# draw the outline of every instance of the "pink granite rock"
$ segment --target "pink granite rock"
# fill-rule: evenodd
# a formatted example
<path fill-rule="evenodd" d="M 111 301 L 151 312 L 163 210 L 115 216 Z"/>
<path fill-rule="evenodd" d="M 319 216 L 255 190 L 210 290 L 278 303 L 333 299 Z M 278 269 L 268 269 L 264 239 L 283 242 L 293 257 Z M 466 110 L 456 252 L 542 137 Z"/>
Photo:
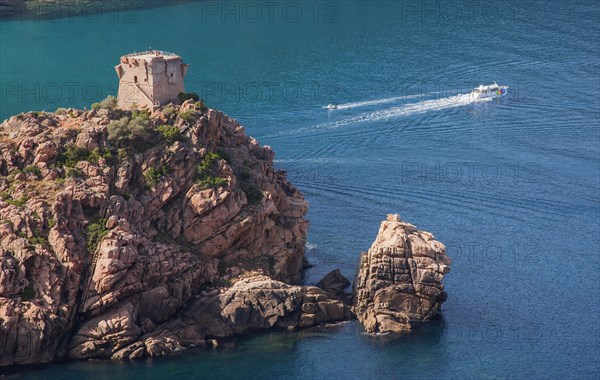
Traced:
<path fill-rule="evenodd" d="M 189 101 L 185 106 L 188 112 L 196 112 L 195 121 L 188 123 L 176 117 L 181 107 L 171 104 L 174 116 L 169 119 L 158 111 L 150 120 L 150 129 L 169 121 L 182 129 L 183 140 L 166 144 L 155 131 L 152 145 L 134 154 L 135 146 L 125 149 L 107 138 L 111 112 L 67 110 L 59 115 L 28 113 L 12 117 L 0 125 L 0 366 L 47 362 L 61 358 L 128 357 L 165 354 L 181 348 L 179 339 L 153 337 L 178 315 L 190 309 L 193 300 L 207 288 L 214 289 L 249 272 L 262 274 L 285 287 L 299 281 L 308 224 L 304 217 L 308 207 L 302 196 L 273 165 L 274 152 L 245 135 L 242 127 L 234 120 L 212 109 L 205 113 Z M 204 188 L 197 184 L 197 166 L 212 152 L 222 152 L 209 173 L 226 181 L 224 186 Z M 233 333 L 252 328 L 224 310 L 233 323 L 224 329 Z M 64 155 L 67 146 L 76 147 L 78 157 L 72 167 L 65 167 Z M 25 168 L 35 164 L 42 172 L 42 177 L 21 174 Z M 276 299 L 264 301 L 274 310 L 285 311 Z M 261 200 L 249 200 L 248 187 L 263 195 Z M 189 326 L 172 332 L 192 336 Z M 269 326 L 272 316 L 266 316 L 261 326 Z M 159 173 L 150 184 L 148 173 Z M 235 303 L 228 303 L 228 310 L 234 310 Z"/>
<path fill-rule="evenodd" d="M 401 221 L 399 215 L 388 215 L 387 220 L 382 222 L 378 235 L 368 252 L 362 254 L 358 271 L 354 286 L 354 312 L 366 331 L 371 333 L 401 332 L 410 330 L 414 325 L 429 320 L 437 314 L 447 297 L 441 282 L 445 274 L 449 273 L 451 260 L 445 253 L 445 246 L 436 240 L 431 233 L 417 230 L 415 226 Z"/>

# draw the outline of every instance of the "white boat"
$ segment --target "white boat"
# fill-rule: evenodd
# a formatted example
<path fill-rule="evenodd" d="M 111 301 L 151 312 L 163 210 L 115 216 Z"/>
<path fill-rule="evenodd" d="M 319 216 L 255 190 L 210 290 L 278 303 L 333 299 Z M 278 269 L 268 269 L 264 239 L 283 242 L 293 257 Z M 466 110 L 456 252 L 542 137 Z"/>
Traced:
<path fill-rule="evenodd" d="M 336 109 L 339 107 L 336 105 L 332 104 L 328 104 L 325 108 L 331 110 Z"/>
<path fill-rule="evenodd" d="M 491 98 L 498 98 L 502 97 L 506 95 L 508 91 L 508 86 L 500 86 L 494 82 L 493 84 L 487 85 L 481 85 L 474 89 L 471 94 L 474 100 L 478 99 Z"/>

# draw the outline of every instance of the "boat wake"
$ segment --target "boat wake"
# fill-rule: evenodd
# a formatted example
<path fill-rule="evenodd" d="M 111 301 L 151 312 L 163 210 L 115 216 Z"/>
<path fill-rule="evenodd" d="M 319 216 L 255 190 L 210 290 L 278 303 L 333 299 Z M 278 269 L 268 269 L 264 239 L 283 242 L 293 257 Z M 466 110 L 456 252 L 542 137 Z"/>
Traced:
<path fill-rule="evenodd" d="M 380 99 L 371 100 L 355 102 L 351 102 L 337 105 L 335 105 L 335 109 L 350 109 L 369 106 L 391 103 L 399 101 L 411 99 L 424 97 L 429 95 L 433 95 L 436 93 L 429 93 L 425 94 L 420 94 L 410 95 L 395 97 Z M 333 109 L 331 107 L 327 106 L 323 108 Z"/>
<path fill-rule="evenodd" d="M 400 101 L 426 97 L 442 93 L 438 91 L 439 92 L 433 92 L 400 96 L 381 99 L 368 100 L 364 101 L 352 102 L 335 105 L 331 104 L 323 107 L 323 108 L 332 110 L 333 109 L 339 110 L 342 109 L 350 109 L 378 105 L 391 103 Z"/>
<path fill-rule="evenodd" d="M 272 135 L 268 135 L 263 137 L 274 138 L 277 136 L 308 134 L 369 122 L 387 121 L 424 113 L 445 110 L 465 106 L 476 103 L 481 103 L 493 100 L 493 97 L 477 97 L 471 92 L 442 97 L 437 97 L 430 99 L 421 100 L 416 102 L 399 104 L 377 110 L 363 111 L 351 117 L 347 114 L 339 113 L 339 120 L 333 120 L 297 129 L 284 131 L 280 131 Z M 410 99 L 420 98 L 438 94 L 448 94 L 447 90 L 446 92 L 434 92 L 373 100 L 369 100 L 335 105 L 331 104 L 325 107 L 330 110 L 352 109 L 369 106 L 375 106 Z M 337 115 L 333 111 L 330 116 Z"/>
<path fill-rule="evenodd" d="M 405 104 L 377 111 L 370 112 L 332 122 L 315 125 L 309 129 L 315 130 L 339 128 L 348 125 L 366 122 L 386 121 L 398 118 L 410 116 L 416 114 L 449 109 L 492 100 L 492 98 L 474 98 L 472 93 L 465 93 L 451 96 L 443 98 L 439 98 L 420 101 L 415 103 Z M 338 109 L 344 107 L 349 108 L 353 108 L 368 104 L 383 104 L 394 100 L 406 99 L 406 97 L 392 98 L 375 101 L 370 101 L 350 103 L 343 105 L 337 105 Z"/>

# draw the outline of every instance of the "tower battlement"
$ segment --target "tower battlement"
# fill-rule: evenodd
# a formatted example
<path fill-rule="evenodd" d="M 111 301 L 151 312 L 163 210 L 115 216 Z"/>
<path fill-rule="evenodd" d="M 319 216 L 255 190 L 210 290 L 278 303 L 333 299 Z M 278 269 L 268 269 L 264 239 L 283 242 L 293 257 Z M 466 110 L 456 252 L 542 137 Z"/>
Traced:
<path fill-rule="evenodd" d="M 119 79 L 118 102 L 120 108 L 146 107 L 151 109 L 168 103 L 177 99 L 178 92 L 184 92 L 184 84 L 183 80 L 187 72 L 189 65 L 185 64 L 180 56 L 176 54 L 155 50 L 150 50 L 142 52 L 128 54 L 120 57 L 120 62 L 115 68 Z"/>

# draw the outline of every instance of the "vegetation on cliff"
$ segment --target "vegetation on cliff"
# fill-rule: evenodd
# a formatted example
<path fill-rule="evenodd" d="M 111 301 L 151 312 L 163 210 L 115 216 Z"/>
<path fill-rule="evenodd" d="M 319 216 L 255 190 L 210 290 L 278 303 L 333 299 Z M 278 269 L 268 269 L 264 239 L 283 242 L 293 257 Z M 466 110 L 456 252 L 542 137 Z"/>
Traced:
<path fill-rule="evenodd" d="M 55 112 L 29 112 L 12 117 L 0 125 L 0 329 L 4 343 L 0 349 L 0 365 L 46 362 L 61 357 L 111 357 L 122 348 L 143 344 L 142 355 L 151 355 L 166 342 L 156 338 L 159 327 L 185 308 L 189 300 L 215 287 L 235 284 L 241 276 L 266 275 L 273 281 L 299 282 L 308 223 L 303 218 L 307 208 L 302 196 L 273 165 L 273 152 L 244 134 L 244 129 L 233 120 L 193 99 L 178 105 L 169 105 L 153 112 L 119 110 L 114 99 L 110 98 L 93 105 L 92 110 L 60 109 Z M 116 330 L 97 334 L 98 326 L 108 322 Z M 206 337 L 199 333 L 196 344 L 200 344 Z"/>

